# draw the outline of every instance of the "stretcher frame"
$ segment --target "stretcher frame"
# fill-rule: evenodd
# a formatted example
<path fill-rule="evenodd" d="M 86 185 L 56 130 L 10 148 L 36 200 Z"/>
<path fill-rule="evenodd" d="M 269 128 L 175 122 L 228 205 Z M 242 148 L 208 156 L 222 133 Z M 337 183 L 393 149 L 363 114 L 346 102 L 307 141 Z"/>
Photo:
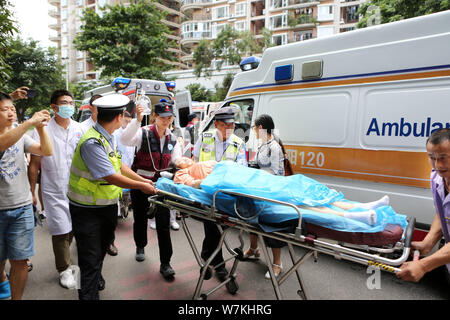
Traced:
<path fill-rule="evenodd" d="M 306 301 L 308 297 L 299 268 L 302 264 L 312 257 L 317 261 L 318 253 L 323 253 L 339 259 L 347 260 L 368 266 L 373 266 L 390 273 L 395 273 L 401 271 L 397 267 L 407 260 L 411 250 L 410 246 L 415 225 L 415 217 L 408 218 L 408 225 L 403 232 L 402 239 L 390 248 L 381 248 L 364 245 L 358 245 L 339 242 L 335 243 L 320 239 L 302 234 L 302 220 L 301 209 L 291 203 L 225 190 L 218 190 L 213 194 L 212 206 L 208 206 L 168 191 L 158 190 L 157 195 L 149 197 L 149 201 L 155 205 L 159 205 L 180 211 L 182 228 L 193 251 L 195 257 L 200 267 L 200 275 L 192 299 L 196 300 L 201 299 L 206 300 L 208 296 L 212 294 L 225 285 L 229 293 L 235 294 L 239 287 L 236 281 L 236 271 L 239 261 L 244 261 L 243 249 L 244 245 L 243 233 L 247 232 L 256 234 L 262 250 L 265 261 L 268 266 L 272 265 L 264 238 L 266 237 L 286 242 L 292 266 L 277 278 L 274 274 L 273 268 L 268 268 L 276 298 L 280 301 L 283 297 L 280 287 L 295 271 L 299 287 L 297 294 Z M 220 193 L 270 202 L 291 207 L 297 211 L 299 219 L 294 233 L 276 232 L 266 232 L 246 222 L 256 217 L 260 213 L 257 213 L 251 217 L 243 217 L 235 207 L 235 212 L 239 219 L 217 209 L 216 204 L 216 197 Z M 187 217 L 193 217 L 197 220 L 210 221 L 215 222 L 222 234 L 216 248 L 209 258 L 205 261 L 201 257 L 186 222 Z M 224 245 L 227 251 L 231 254 L 231 258 L 225 259 L 224 263 L 234 259 L 233 264 L 226 279 L 208 292 L 201 292 L 203 282 L 211 277 L 213 268 L 210 263 Z M 236 248 L 231 248 L 226 240 L 226 235 L 233 229 L 238 229 L 240 246 Z M 307 250 L 301 257 L 297 258 L 294 246 L 300 247 Z M 399 258 L 388 258 L 380 255 L 389 253 L 402 252 Z"/>

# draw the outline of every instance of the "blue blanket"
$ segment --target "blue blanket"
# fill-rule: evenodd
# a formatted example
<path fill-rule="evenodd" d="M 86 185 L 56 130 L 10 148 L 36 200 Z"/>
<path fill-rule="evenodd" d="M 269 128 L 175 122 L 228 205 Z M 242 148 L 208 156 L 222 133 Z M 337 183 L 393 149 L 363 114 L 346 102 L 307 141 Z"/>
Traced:
<path fill-rule="evenodd" d="M 285 202 L 297 205 L 316 206 L 327 206 L 339 211 L 344 211 L 331 204 L 336 201 L 347 201 L 342 194 L 312 179 L 300 174 L 286 177 L 272 175 L 262 170 L 249 168 L 229 161 L 224 161 L 217 164 L 212 172 L 202 182 L 200 190 L 181 184 L 175 184 L 170 179 L 161 178 L 155 183 L 158 189 L 170 192 L 201 203 L 210 206 L 212 205 L 212 196 L 219 189 L 247 194 Z M 298 218 L 298 214 L 296 210 L 290 207 L 263 201 L 227 195 L 223 193 L 219 193 L 216 199 L 216 208 L 236 217 L 234 209 L 235 203 L 241 216 L 249 217 L 259 212 L 258 216 L 249 222 L 267 232 L 287 230 L 287 225 L 292 226 Z M 407 226 L 406 215 L 397 214 L 390 205 L 376 208 L 377 218 L 377 223 L 372 226 L 365 223 L 331 214 L 326 214 L 301 208 L 302 219 L 306 222 L 343 232 L 364 232 L 371 233 L 384 231 L 386 224 L 399 224 L 403 229 Z M 363 211 L 362 209 L 356 208 L 349 211 Z"/>

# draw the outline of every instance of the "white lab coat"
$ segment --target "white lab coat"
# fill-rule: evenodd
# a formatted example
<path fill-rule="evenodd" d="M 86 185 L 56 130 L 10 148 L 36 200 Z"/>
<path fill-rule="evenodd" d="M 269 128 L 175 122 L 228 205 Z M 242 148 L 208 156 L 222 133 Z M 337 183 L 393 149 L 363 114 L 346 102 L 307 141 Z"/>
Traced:
<path fill-rule="evenodd" d="M 53 149 L 53 156 L 41 156 L 41 180 L 42 198 L 44 206 L 49 233 L 52 235 L 66 234 L 72 231 L 72 226 L 67 195 L 72 157 L 83 132 L 81 125 L 77 122 L 71 120 L 69 127 L 65 129 L 58 125 L 53 117 L 46 128 L 52 143 Z M 39 142 L 39 136 L 35 130 L 32 136 Z"/>

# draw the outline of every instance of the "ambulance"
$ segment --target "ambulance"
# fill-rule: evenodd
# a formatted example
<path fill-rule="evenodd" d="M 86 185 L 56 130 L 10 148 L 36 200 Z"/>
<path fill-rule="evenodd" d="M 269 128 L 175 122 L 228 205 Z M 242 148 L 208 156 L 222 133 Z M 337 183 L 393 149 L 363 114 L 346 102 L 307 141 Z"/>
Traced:
<path fill-rule="evenodd" d="M 249 128 L 258 115 L 268 114 L 273 117 L 278 134 L 285 146 L 295 172 L 307 175 L 343 193 L 347 199 L 364 202 L 376 200 L 387 194 L 390 198 L 390 203 L 396 212 L 416 217 L 418 229 L 428 230 L 435 215 L 429 180 L 431 168 L 425 150 L 426 138 L 435 130 L 450 126 L 450 11 L 415 18 L 351 31 L 324 38 L 319 38 L 266 49 L 260 61 L 256 58 L 244 59 L 241 63 L 242 71 L 235 76 L 223 106 L 234 105 L 238 107 L 236 132 L 247 141 L 247 148 L 250 155 L 255 153 L 254 131 Z M 210 121 L 204 130 L 212 128 L 214 122 Z M 423 237 L 424 233 L 416 232 L 416 239 Z"/>
<path fill-rule="evenodd" d="M 135 101 L 140 92 L 145 94 L 150 100 L 152 105 L 154 105 L 162 99 L 168 100 L 175 100 L 174 90 L 176 85 L 174 81 L 166 81 L 168 82 L 146 79 L 134 79 L 121 77 L 117 77 L 108 85 L 102 86 L 85 92 L 84 98 L 82 105 L 79 109 L 77 119 L 80 122 L 90 117 L 89 102 L 90 98 L 95 94 L 106 95 L 114 93 L 120 93 L 127 96 L 132 100 Z M 180 126 L 180 121 L 187 123 L 187 116 L 190 112 L 189 107 L 175 104 L 175 109 L 176 113 L 175 122 L 175 126 Z M 135 116 L 135 110 L 133 109 L 128 110 L 133 117 Z"/>

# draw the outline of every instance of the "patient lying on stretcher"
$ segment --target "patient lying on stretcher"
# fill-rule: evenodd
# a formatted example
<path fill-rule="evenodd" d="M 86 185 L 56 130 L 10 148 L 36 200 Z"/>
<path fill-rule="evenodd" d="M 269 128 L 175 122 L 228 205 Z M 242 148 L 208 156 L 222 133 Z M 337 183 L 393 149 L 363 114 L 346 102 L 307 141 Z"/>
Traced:
<path fill-rule="evenodd" d="M 340 212 L 324 206 L 301 206 L 299 207 L 327 214 L 332 214 L 360 221 L 370 225 L 375 225 L 377 217 L 376 213 L 374 209 L 383 206 L 389 205 L 389 198 L 387 195 L 378 200 L 367 203 L 351 203 L 343 201 L 335 201 L 330 204 L 344 210 L 348 210 L 356 208 L 366 209 L 364 211 L 352 212 L 348 211 Z M 213 171 L 214 167 L 217 162 L 213 160 L 204 162 L 194 163 L 194 161 L 186 157 L 182 157 L 175 160 L 175 165 L 178 169 L 174 177 L 174 183 L 181 183 L 195 188 L 199 188 L 202 181 Z"/>

